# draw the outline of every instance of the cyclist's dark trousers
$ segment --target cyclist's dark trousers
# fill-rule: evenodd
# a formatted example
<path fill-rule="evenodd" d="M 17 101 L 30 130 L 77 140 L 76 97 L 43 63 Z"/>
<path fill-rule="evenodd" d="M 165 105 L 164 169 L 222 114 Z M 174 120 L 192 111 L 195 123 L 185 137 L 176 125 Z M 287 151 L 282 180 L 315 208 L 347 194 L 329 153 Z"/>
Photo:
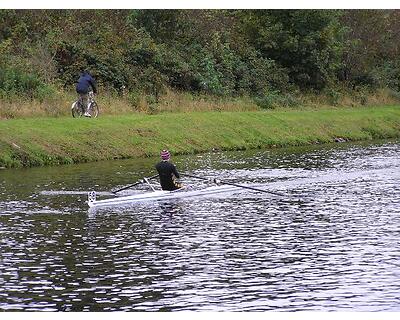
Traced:
<path fill-rule="evenodd" d="M 84 112 L 86 112 L 87 111 L 88 103 L 89 98 L 88 93 L 86 93 L 78 92 L 80 99 L 81 100 L 83 104 Z"/>

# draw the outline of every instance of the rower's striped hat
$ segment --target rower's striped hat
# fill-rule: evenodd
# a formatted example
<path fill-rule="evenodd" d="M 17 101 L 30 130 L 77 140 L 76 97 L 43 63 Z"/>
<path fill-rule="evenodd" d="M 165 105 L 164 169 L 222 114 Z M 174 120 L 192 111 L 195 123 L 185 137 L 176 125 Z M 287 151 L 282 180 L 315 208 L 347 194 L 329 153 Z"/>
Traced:
<path fill-rule="evenodd" d="M 161 152 L 161 156 L 162 160 L 169 160 L 170 158 L 170 154 L 168 150 L 162 150 Z"/>

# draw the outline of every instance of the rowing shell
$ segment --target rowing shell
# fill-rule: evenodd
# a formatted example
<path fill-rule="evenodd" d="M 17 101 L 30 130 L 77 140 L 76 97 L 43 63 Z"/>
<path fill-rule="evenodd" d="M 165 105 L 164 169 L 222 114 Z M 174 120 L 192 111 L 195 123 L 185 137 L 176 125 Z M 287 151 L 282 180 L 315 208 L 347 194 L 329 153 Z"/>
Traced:
<path fill-rule="evenodd" d="M 94 191 L 88 193 L 88 202 L 89 207 L 101 207 L 121 205 L 132 204 L 140 202 L 163 200 L 168 200 L 172 199 L 192 197 L 216 194 L 224 192 L 230 192 L 239 190 L 240 188 L 233 186 L 213 186 L 204 189 L 198 190 L 188 190 L 184 188 L 173 191 L 156 191 L 133 195 L 121 197 L 98 200 L 96 198 L 96 192 Z"/>

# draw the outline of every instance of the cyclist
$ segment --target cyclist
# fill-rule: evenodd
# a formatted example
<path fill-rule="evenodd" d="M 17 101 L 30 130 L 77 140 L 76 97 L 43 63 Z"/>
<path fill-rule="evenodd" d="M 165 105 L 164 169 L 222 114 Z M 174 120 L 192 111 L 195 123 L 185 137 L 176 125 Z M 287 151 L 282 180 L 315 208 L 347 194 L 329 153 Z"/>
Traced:
<path fill-rule="evenodd" d="M 91 116 L 87 109 L 88 107 L 88 93 L 91 87 L 95 95 L 97 92 L 97 88 L 96 83 L 94 79 L 87 70 L 82 70 L 76 86 L 76 92 L 78 93 L 83 104 L 84 112 L 84 116 L 88 117 L 92 117 Z"/>

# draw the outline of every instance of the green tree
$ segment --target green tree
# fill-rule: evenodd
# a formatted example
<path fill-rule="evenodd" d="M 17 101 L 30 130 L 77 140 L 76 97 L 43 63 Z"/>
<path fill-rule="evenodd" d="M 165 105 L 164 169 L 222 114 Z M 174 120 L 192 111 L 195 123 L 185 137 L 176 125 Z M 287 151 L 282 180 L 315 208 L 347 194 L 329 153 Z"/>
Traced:
<path fill-rule="evenodd" d="M 249 42 L 267 58 L 271 59 L 289 70 L 290 79 L 301 88 L 307 88 L 322 89 L 334 78 L 335 72 L 340 65 L 342 43 L 341 39 L 343 30 L 339 23 L 340 11 L 324 10 L 248 10 L 237 13 L 241 19 L 241 27 Z"/>
<path fill-rule="evenodd" d="M 398 32 L 400 25 L 400 10 L 350 10 L 344 12 L 341 20 L 347 29 L 345 36 L 345 49 L 343 53 L 343 66 L 339 74 L 339 79 L 347 83 L 354 88 L 358 86 L 379 87 L 388 86 L 399 90 L 399 78 L 400 72 L 398 58 L 400 51 L 400 36 Z"/>

